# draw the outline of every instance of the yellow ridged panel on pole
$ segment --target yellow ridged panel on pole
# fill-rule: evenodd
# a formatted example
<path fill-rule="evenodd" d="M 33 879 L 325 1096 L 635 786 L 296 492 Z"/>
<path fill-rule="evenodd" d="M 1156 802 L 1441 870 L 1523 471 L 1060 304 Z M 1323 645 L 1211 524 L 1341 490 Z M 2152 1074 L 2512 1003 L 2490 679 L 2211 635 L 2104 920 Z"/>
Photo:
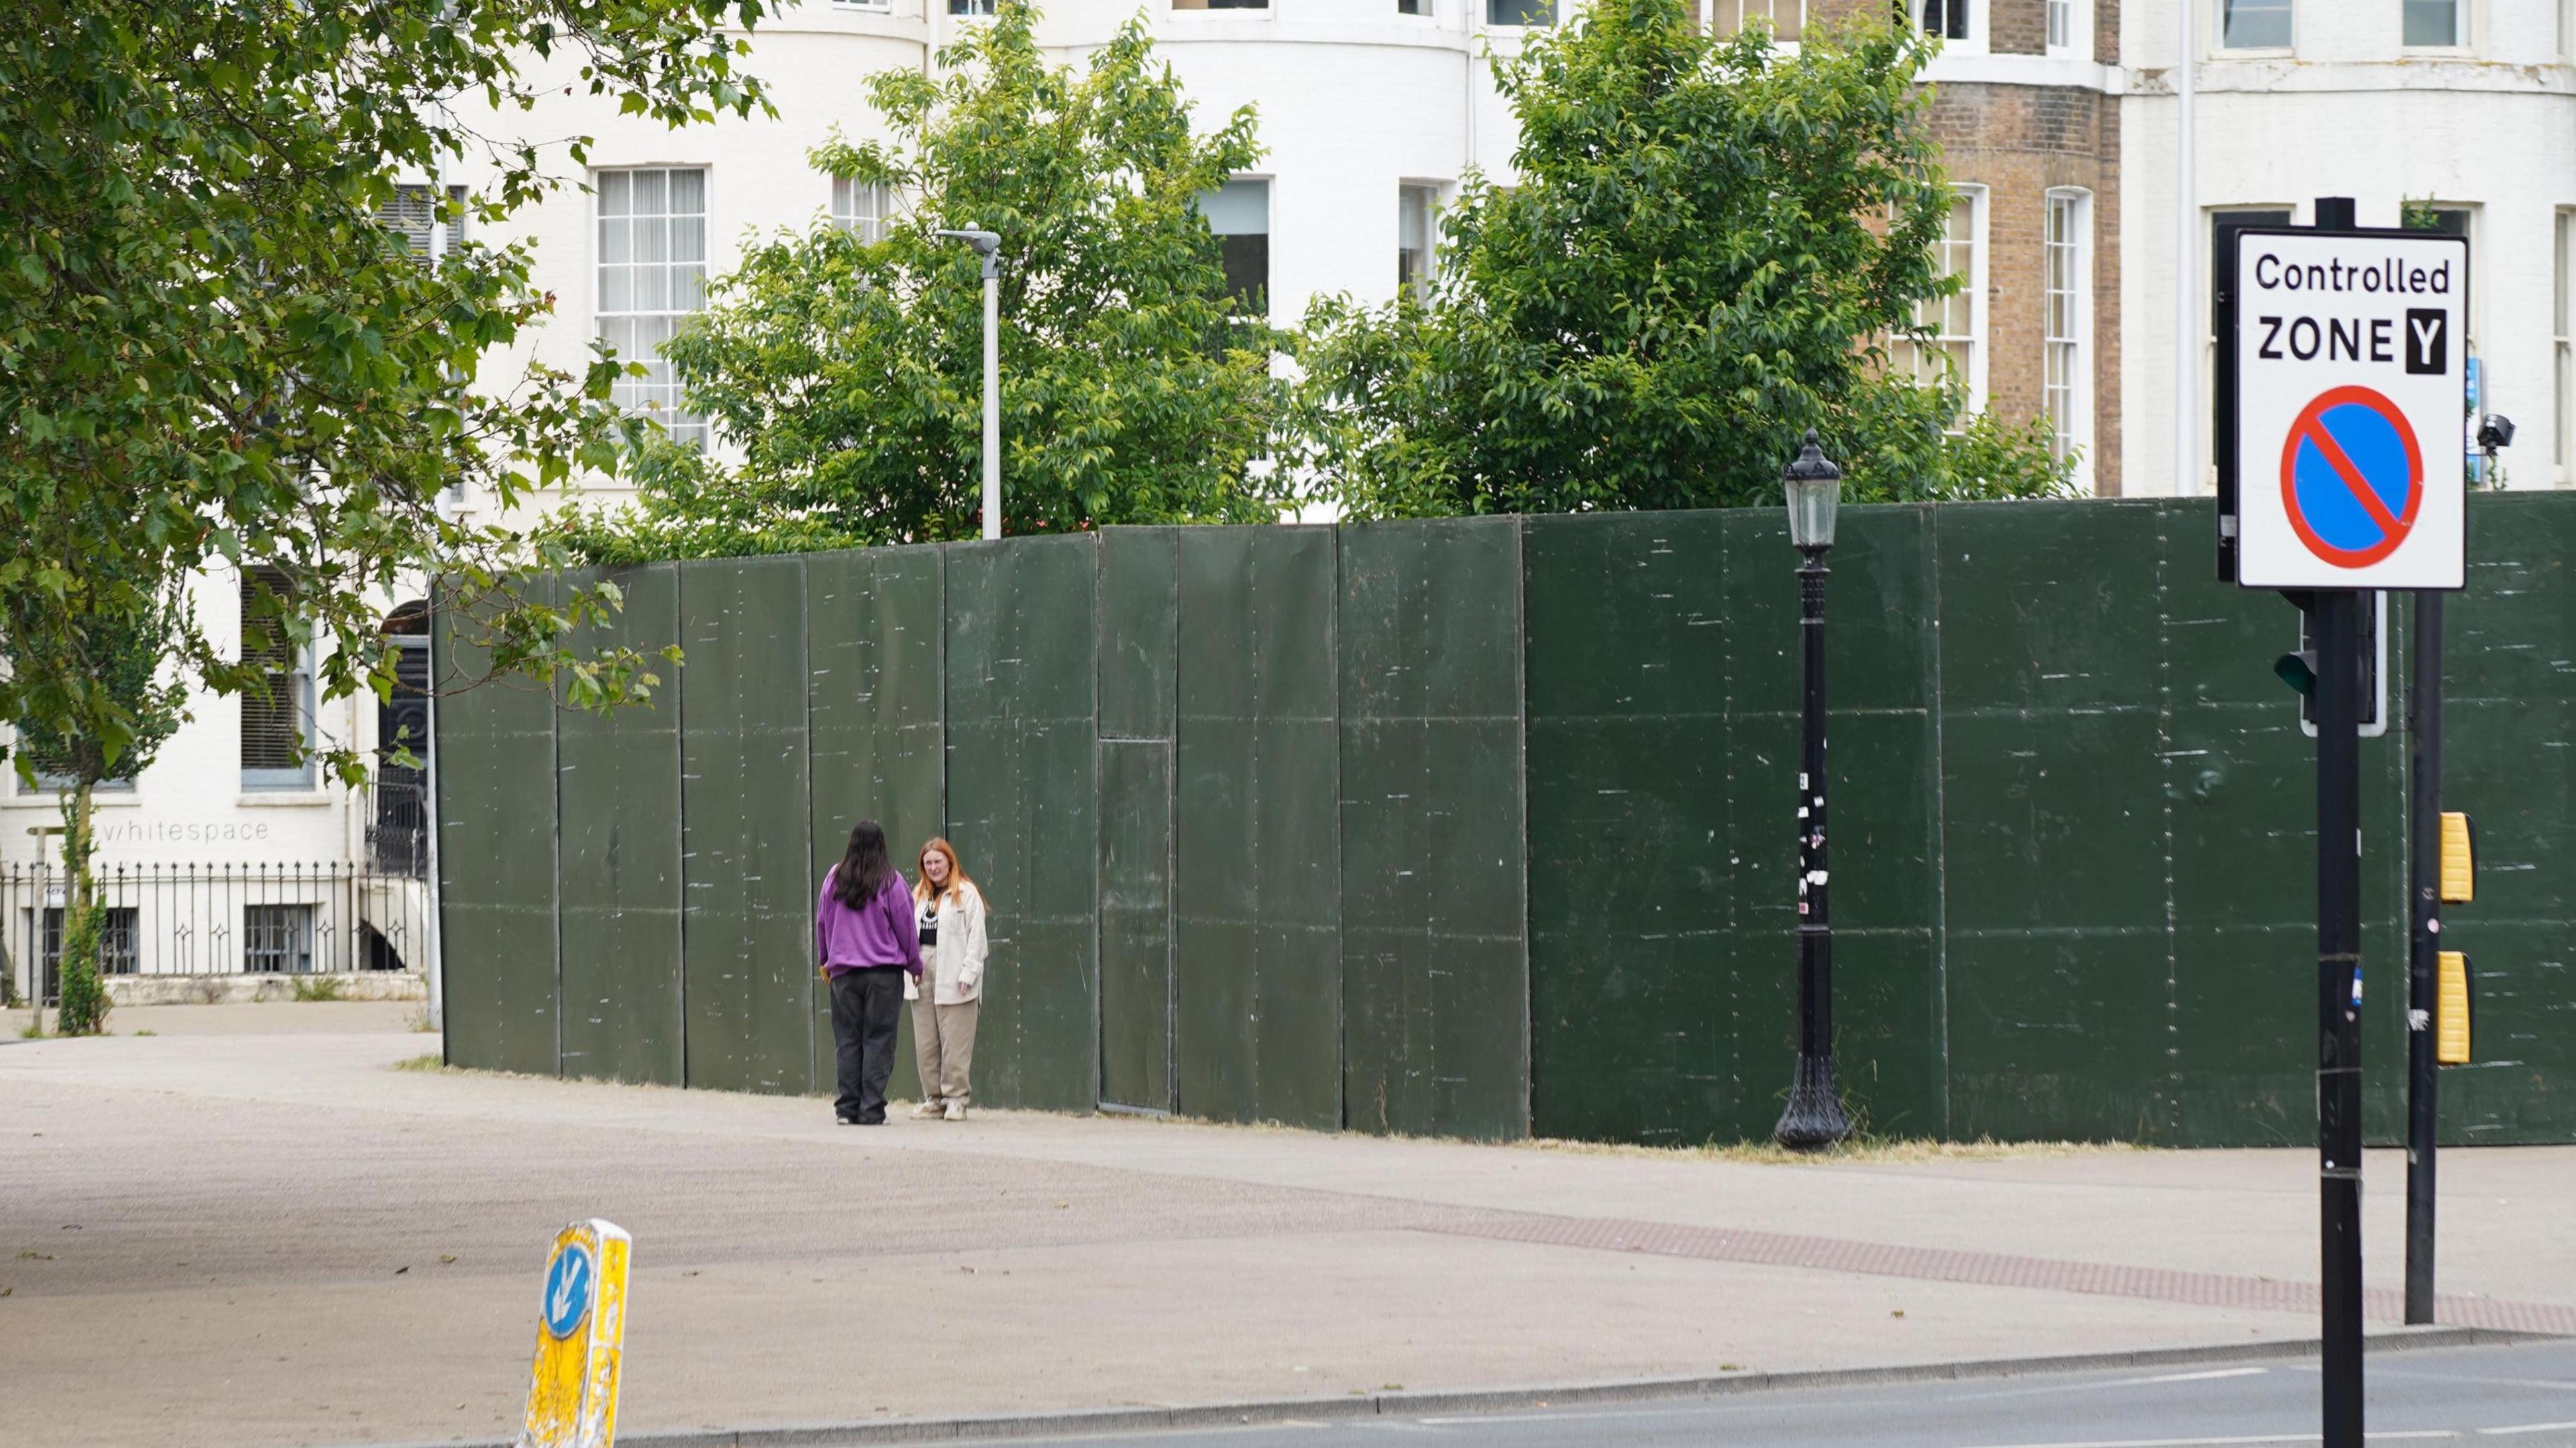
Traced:
<path fill-rule="evenodd" d="M 2468 958 L 2462 951 L 2441 951 L 2438 956 L 2436 1028 L 2436 1060 L 2441 1065 L 2466 1065 L 2471 1060 L 2470 998 L 2468 983 Z"/>
<path fill-rule="evenodd" d="M 2475 894 L 2473 834 L 2468 814 L 2447 810 L 2441 815 L 2440 897 L 2444 904 L 2472 903 Z"/>

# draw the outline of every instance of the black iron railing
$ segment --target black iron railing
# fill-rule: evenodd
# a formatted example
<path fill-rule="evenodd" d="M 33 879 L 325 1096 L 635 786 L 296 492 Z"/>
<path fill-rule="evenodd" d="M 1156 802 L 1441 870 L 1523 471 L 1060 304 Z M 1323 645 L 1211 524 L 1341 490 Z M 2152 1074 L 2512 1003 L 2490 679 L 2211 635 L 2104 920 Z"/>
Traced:
<path fill-rule="evenodd" d="M 424 969 L 432 936 L 424 852 L 396 839 L 388 856 L 379 856 L 370 830 L 370 858 L 362 862 L 103 864 L 96 871 L 104 917 L 102 965 L 107 975 L 170 977 L 300 975 Z M 20 999 L 39 989 L 47 1002 L 55 995 L 64 924 L 65 874 L 53 864 L 0 863 L 0 962 Z"/>

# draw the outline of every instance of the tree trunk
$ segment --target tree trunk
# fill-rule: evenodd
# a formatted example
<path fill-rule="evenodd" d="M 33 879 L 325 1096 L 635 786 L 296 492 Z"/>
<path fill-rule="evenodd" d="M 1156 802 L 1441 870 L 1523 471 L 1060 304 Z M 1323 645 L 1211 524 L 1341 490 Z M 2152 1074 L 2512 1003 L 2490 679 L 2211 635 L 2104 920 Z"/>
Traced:
<path fill-rule="evenodd" d="M 59 971 L 58 1031 L 67 1036 L 103 1034 L 110 1005 L 101 978 L 99 959 L 103 920 L 90 858 L 94 849 L 94 784 L 84 775 L 66 801 L 63 859 L 67 885 Z"/>

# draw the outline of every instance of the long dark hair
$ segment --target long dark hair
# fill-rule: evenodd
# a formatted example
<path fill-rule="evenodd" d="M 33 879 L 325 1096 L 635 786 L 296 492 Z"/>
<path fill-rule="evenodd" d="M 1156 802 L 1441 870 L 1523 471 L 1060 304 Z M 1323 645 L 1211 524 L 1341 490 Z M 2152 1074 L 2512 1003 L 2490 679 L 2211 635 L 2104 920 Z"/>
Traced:
<path fill-rule="evenodd" d="M 895 872 L 890 862 L 885 832 L 875 820 L 863 819 L 852 828 L 846 851 L 835 872 L 833 886 L 834 897 L 847 908 L 861 908 L 878 895 Z"/>

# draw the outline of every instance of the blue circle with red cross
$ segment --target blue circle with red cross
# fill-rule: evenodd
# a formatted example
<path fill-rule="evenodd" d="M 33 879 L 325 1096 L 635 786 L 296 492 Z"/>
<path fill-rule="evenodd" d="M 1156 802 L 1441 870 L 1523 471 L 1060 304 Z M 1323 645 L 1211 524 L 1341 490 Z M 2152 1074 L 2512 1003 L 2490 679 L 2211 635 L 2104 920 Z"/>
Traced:
<path fill-rule="evenodd" d="M 2410 533 L 2423 499 L 2422 455 L 2413 429 L 2398 406 L 2374 389 L 2344 385 L 2324 392 L 2303 409 L 2288 431 L 2281 460 L 2282 497 L 2292 529 L 2313 554 L 2329 564 L 2356 569 L 2381 560 L 2392 554 Z"/>

